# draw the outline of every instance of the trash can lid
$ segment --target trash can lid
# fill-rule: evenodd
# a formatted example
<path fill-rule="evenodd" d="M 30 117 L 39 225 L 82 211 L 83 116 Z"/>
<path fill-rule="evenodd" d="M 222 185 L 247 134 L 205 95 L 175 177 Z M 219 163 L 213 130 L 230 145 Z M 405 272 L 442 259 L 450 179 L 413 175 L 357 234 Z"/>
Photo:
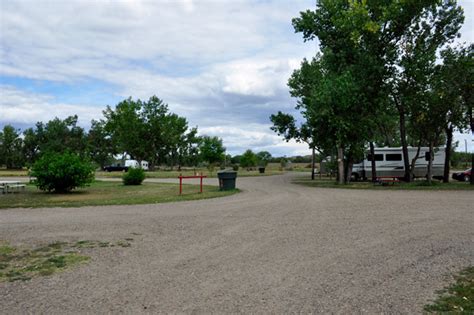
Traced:
<path fill-rule="evenodd" d="M 236 171 L 232 170 L 221 170 L 216 173 L 238 173 Z"/>

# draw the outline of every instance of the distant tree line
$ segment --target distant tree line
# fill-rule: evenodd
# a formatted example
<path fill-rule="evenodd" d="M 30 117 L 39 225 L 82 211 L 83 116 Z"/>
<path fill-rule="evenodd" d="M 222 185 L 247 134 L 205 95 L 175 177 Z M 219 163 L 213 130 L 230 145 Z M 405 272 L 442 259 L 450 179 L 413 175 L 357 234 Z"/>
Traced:
<path fill-rule="evenodd" d="M 444 181 L 448 182 L 454 131 L 474 132 L 473 107 L 474 63 L 474 44 L 453 45 L 464 20 L 463 9 L 453 0 L 391 1 L 369 1 L 319 0 L 314 11 L 308 10 L 292 21 L 296 32 L 302 33 L 305 41 L 318 39 L 320 50 L 312 60 L 304 59 L 299 69 L 295 70 L 288 82 L 291 95 L 298 99 L 296 108 L 301 111 L 304 121 L 300 126 L 292 115 L 279 112 L 271 116 L 272 129 L 287 140 L 294 139 L 305 142 L 326 156 L 335 156 L 338 163 L 338 179 L 340 183 L 349 181 L 353 164 L 364 156 L 365 151 L 369 148 L 373 156 L 375 146 L 401 146 L 403 153 L 405 180 L 411 181 L 414 161 L 408 159 L 408 146 L 429 147 L 431 157 L 437 146 L 446 146 Z M 431 181 L 432 160 L 428 166 L 428 180 Z M 376 164 L 372 161 L 372 178 L 375 178 Z"/>
<path fill-rule="evenodd" d="M 154 95 L 147 101 L 135 100 L 129 98 L 119 103 L 113 108 L 109 106 L 103 111 L 103 119 L 92 121 L 89 131 L 77 125 L 79 117 L 73 116 L 62 119 L 56 118 L 45 123 L 40 121 L 33 127 L 22 131 L 10 125 L 6 125 L 0 133 L 0 165 L 10 168 L 30 167 L 44 154 L 53 152 L 58 153 L 68 152 L 93 161 L 100 167 L 113 163 L 116 157 L 129 158 L 139 161 L 147 160 L 152 168 L 162 165 L 173 166 L 196 166 L 200 163 L 219 164 L 225 160 L 225 147 L 219 137 L 197 136 L 197 127 L 190 128 L 186 119 L 170 112 L 167 105 Z"/>

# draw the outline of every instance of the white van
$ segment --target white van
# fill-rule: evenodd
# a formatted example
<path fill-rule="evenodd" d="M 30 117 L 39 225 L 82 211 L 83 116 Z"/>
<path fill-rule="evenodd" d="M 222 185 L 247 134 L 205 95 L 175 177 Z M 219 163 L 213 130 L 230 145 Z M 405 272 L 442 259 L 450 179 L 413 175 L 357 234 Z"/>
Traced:
<path fill-rule="evenodd" d="M 135 168 L 139 168 L 140 166 L 140 164 L 135 160 L 125 160 L 125 165 L 126 167 Z M 143 170 L 147 170 L 149 169 L 149 165 L 147 161 L 141 161 L 141 167 Z"/>
<path fill-rule="evenodd" d="M 376 164 L 376 176 L 383 176 L 404 177 L 404 165 L 402 147 L 386 147 L 384 148 L 375 148 L 374 157 Z M 354 180 L 371 178 L 372 166 L 372 157 L 369 150 L 365 159 L 360 163 L 353 165 L 352 176 Z M 415 177 L 427 177 L 429 157 L 429 147 L 421 147 L 420 150 L 419 156 L 416 161 L 414 173 Z M 432 166 L 432 174 L 433 178 L 442 178 L 444 171 L 445 149 L 442 147 L 434 148 L 434 156 Z M 409 165 L 415 156 L 418 148 L 416 147 L 408 147 Z"/>

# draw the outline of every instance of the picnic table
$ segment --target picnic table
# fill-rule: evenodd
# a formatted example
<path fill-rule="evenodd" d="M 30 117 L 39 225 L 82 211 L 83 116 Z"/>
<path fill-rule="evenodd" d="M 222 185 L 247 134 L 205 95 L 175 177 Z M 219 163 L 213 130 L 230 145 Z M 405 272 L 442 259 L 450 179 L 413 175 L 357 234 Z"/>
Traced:
<path fill-rule="evenodd" d="M 0 181 L 0 190 L 2 193 L 11 193 L 15 192 L 24 191 L 26 187 L 27 186 L 23 183 L 19 181 Z"/>
<path fill-rule="evenodd" d="M 393 185 L 400 182 L 400 180 L 398 176 L 377 176 L 376 179 L 375 183 L 378 184 L 383 185 L 387 185 L 390 183 Z"/>

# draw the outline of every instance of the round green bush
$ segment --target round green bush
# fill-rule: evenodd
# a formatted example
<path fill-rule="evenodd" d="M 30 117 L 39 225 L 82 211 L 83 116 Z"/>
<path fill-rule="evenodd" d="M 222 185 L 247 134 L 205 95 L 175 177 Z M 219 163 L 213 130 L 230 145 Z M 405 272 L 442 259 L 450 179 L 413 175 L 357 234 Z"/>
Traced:
<path fill-rule="evenodd" d="M 36 178 L 33 182 L 40 189 L 44 191 L 59 193 L 66 193 L 78 187 L 83 187 L 90 183 L 94 180 L 94 166 L 88 161 L 74 153 L 66 152 L 64 153 L 47 153 L 34 163 L 30 175 Z"/>
<path fill-rule="evenodd" d="M 145 178 L 145 173 L 143 169 L 141 168 L 131 168 L 123 175 L 122 179 L 124 185 L 141 185 L 141 184 Z"/>

